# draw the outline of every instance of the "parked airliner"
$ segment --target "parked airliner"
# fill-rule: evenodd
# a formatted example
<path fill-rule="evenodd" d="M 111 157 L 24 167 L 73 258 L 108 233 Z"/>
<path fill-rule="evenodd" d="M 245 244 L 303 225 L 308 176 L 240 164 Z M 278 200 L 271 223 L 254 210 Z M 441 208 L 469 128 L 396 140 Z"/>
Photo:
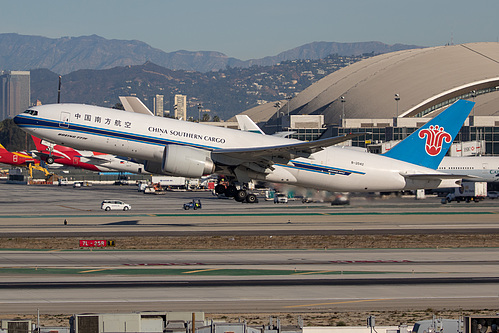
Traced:
<path fill-rule="evenodd" d="M 39 165 L 40 161 L 34 158 L 26 152 L 9 152 L 4 146 L 0 144 L 0 163 L 19 166 L 27 166 L 31 164 Z"/>
<path fill-rule="evenodd" d="M 47 142 L 39 138 L 32 136 L 37 151 L 33 153 L 48 164 L 56 163 L 68 166 L 71 166 L 88 170 L 100 172 L 108 172 L 112 171 L 136 173 L 148 173 L 144 171 L 143 164 L 113 155 L 90 151 L 81 151 L 68 147 Z"/>
<path fill-rule="evenodd" d="M 436 170 L 473 106 L 474 102 L 459 100 L 423 126 L 384 155 L 365 154 L 352 150 L 331 146 L 356 136 L 355 134 L 308 142 L 176 120 L 88 105 L 72 104 L 59 104 L 34 106 L 14 118 L 15 123 L 29 133 L 53 143 L 86 150 L 93 150 L 145 160 L 145 170 L 152 173 L 191 177 L 199 177 L 213 173 L 225 175 L 232 183 L 224 190 L 239 201 L 253 202 L 256 197 L 247 193 L 244 185 L 253 180 L 284 183 L 310 188 L 344 192 L 392 191 L 459 186 L 461 177 L 441 172 Z"/>
<path fill-rule="evenodd" d="M 469 175 L 474 177 L 469 179 L 469 181 L 492 182 L 499 182 L 499 157 L 495 156 L 471 156 L 467 157 L 445 157 L 439 166 L 438 170 L 447 173 Z"/>

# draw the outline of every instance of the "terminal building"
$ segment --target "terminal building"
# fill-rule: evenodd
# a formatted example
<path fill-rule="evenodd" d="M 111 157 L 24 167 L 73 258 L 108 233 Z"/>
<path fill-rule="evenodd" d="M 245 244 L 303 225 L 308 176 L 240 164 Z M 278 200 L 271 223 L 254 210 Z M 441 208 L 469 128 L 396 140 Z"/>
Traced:
<path fill-rule="evenodd" d="M 455 141 L 485 141 L 485 155 L 499 155 L 499 43 L 477 43 L 406 50 L 375 56 L 350 65 L 335 72 L 315 83 L 291 99 L 259 106 L 244 112 L 260 125 L 265 132 L 270 134 L 280 131 L 288 131 L 295 132 L 289 137 L 308 140 L 356 132 L 364 132 L 369 133 L 353 141 L 351 145 L 365 147 L 371 144 L 403 139 L 446 107 L 459 99 L 467 99 L 476 103 L 469 118 Z"/>

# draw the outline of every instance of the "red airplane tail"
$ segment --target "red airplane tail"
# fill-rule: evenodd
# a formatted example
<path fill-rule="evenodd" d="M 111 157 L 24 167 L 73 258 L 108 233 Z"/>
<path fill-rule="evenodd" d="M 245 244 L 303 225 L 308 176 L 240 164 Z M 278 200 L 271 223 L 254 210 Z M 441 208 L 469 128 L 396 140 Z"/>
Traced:
<path fill-rule="evenodd" d="M 2 153 L 9 152 L 1 143 L 0 146 L 0 153 Z"/>
<path fill-rule="evenodd" d="M 32 135 L 32 138 L 34 142 L 35 146 L 37 150 L 42 151 L 46 149 L 47 147 L 43 145 L 42 144 L 42 139 L 39 138 Z"/>

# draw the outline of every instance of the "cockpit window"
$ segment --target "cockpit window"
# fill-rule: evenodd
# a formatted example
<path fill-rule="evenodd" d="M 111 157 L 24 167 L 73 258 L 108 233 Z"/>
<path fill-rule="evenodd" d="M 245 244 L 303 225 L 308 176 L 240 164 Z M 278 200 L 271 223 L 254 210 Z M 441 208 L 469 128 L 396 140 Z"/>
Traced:
<path fill-rule="evenodd" d="M 34 110 L 27 109 L 29 110 L 25 110 L 24 113 L 26 113 L 30 114 L 34 116 L 37 116 L 38 115 L 38 111 Z"/>

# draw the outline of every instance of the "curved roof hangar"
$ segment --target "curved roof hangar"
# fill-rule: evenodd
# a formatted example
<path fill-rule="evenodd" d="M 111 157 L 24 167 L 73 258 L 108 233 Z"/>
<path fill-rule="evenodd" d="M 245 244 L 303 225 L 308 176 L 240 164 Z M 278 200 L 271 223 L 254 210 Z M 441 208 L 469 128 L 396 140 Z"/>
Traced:
<path fill-rule="evenodd" d="M 345 118 L 391 118 L 397 116 L 406 117 L 430 115 L 434 111 L 458 98 L 474 99 L 477 104 L 474 111 L 476 116 L 499 116 L 499 43 L 474 43 L 467 44 L 406 50 L 377 56 L 352 64 L 333 73 L 313 84 L 290 101 L 290 114 L 324 114 L 326 123 L 330 124 L 339 123 L 344 108 Z M 395 101 L 395 94 L 399 94 L 401 100 Z M 345 103 L 341 103 L 341 96 L 345 97 Z"/>

